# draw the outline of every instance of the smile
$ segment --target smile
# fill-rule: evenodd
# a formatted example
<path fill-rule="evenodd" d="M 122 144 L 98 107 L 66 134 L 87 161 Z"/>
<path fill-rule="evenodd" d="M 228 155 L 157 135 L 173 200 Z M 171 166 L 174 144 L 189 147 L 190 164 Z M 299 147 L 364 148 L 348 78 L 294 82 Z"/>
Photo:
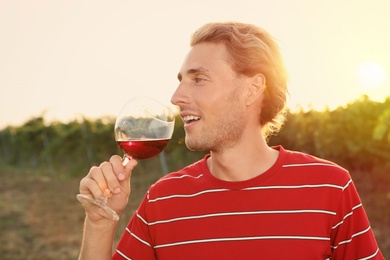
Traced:
<path fill-rule="evenodd" d="M 200 120 L 200 117 L 196 116 L 189 115 L 184 117 L 183 116 L 183 120 L 186 124 L 189 123 Z"/>

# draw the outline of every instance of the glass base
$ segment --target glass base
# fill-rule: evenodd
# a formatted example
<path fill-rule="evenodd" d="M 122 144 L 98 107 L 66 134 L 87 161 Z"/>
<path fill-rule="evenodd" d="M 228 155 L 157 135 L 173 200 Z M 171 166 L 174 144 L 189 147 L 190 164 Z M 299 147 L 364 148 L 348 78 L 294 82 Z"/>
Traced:
<path fill-rule="evenodd" d="M 104 202 L 97 200 L 91 198 L 87 196 L 82 194 L 78 194 L 76 197 L 83 205 L 86 209 L 89 209 L 96 213 L 109 219 L 111 219 L 117 221 L 119 220 L 119 217 L 116 212 L 107 206 Z"/>

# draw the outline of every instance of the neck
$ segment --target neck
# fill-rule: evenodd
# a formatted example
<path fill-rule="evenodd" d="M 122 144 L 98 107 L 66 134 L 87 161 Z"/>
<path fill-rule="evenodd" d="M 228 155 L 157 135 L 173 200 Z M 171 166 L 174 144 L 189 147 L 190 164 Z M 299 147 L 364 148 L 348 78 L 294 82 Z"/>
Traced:
<path fill-rule="evenodd" d="M 269 147 L 260 132 L 260 136 L 255 136 L 258 138 L 250 138 L 247 140 L 243 140 L 238 144 L 235 147 L 216 152 L 214 151 L 210 151 L 211 155 L 207 162 L 208 167 L 213 176 L 219 179 L 227 181 L 243 181 L 248 180 L 260 175 L 269 169 L 276 162 L 279 152 Z"/>

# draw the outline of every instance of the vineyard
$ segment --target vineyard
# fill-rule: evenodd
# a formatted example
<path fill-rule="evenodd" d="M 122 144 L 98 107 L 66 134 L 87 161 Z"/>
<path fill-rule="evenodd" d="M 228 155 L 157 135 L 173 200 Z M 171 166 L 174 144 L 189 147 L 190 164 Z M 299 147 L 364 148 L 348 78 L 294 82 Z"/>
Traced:
<path fill-rule="evenodd" d="M 3 259 L 75 259 L 78 253 L 82 231 L 83 210 L 75 198 L 78 191 L 78 183 L 91 166 L 106 160 L 113 154 L 121 154 L 114 140 L 113 131 L 114 118 L 103 118 L 93 121 L 86 118 L 65 123 L 61 122 L 47 122 L 43 116 L 32 118 L 21 126 L 8 126 L 0 131 L 0 190 L 0 227 L 2 231 L 0 239 L 0 254 Z M 333 110 L 318 111 L 314 110 L 289 112 L 285 126 L 280 133 L 269 140 L 270 145 L 281 145 L 286 149 L 302 151 L 337 163 L 349 170 L 355 182 L 381 249 L 386 258 L 390 258 L 390 96 L 383 102 L 374 102 L 363 96 L 353 102 Z M 203 157 L 206 152 L 191 152 L 185 147 L 183 125 L 181 119 L 177 117 L 174 135 L 165 152 L 159 157 L 140 162 L 133 175 L 133 191 L 127 211 L 120 221 L 122 229 L 150 185 L 166 172 L 176 170 Z M 117 240 L 120 234 L 118 230 Z"/>

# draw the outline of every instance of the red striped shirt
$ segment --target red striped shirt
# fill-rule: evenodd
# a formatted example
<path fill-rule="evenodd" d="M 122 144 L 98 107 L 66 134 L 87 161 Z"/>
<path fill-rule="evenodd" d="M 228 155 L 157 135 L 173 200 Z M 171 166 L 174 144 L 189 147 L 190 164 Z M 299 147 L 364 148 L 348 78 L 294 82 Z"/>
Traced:
<path fill-rule="evenodd" d="M 179 171 L 166 175 L 152 186 L 125 230 L 112 259 L 273 259 L 384 259 L 379 249 L 360 199 L 348 172 L 334 163 L 316 158 L 302 153 L 287 151 L 280 147 L 276 147 L 280 152 L 277 162 L 266 172 L 250 180 L 239 182 L 229 182 L 216 179 L 209 171 L 206 164 L 207 157 Z"/>

